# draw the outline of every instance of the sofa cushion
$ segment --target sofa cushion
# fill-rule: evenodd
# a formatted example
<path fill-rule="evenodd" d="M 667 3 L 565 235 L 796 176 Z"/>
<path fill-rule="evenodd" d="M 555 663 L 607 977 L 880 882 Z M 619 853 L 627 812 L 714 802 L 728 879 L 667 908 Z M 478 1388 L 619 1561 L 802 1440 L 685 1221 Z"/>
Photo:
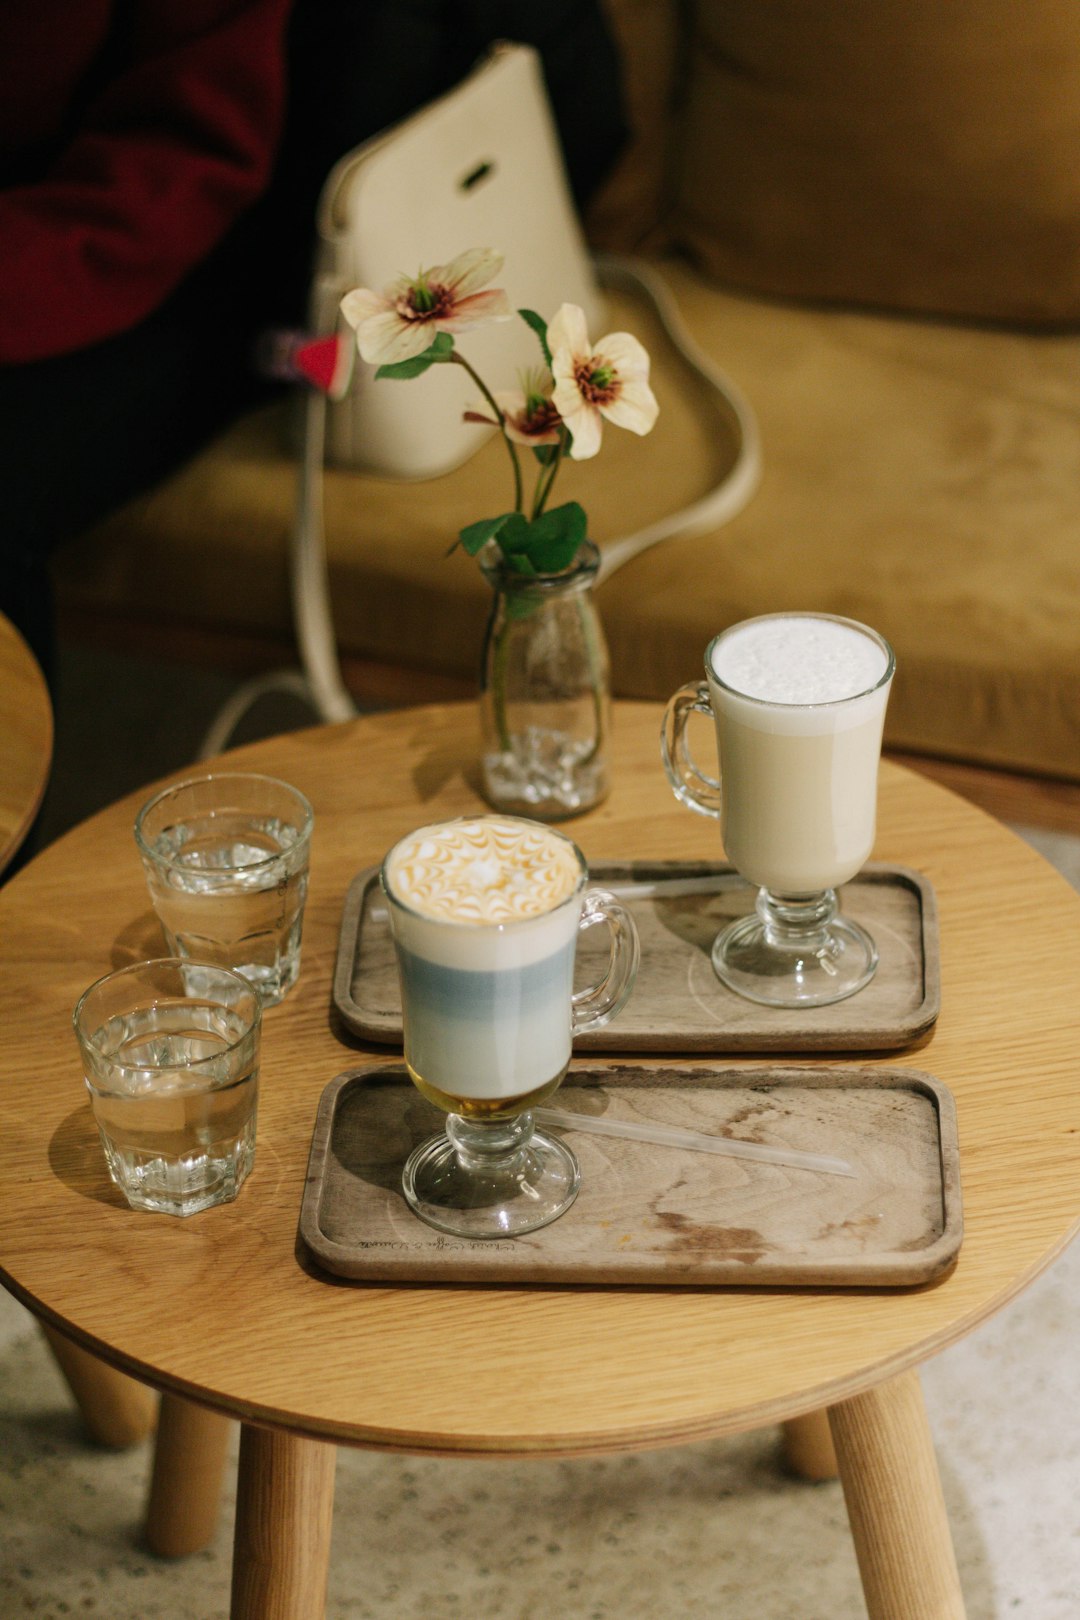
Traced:
<path fill-rule="evenodd" d="M 667 268 L 690 329 L 746 390 L 759 417 L 765 468 L 759 492 L 742 513 L 717 534 L 671 542 L 627 565 L 600 593 L 618 690 L 642 696 L 666 694 L 683 680 L 701 678 L 705 644 L 722 626 L 756 613 L 801 608 L 841 613 L 872 625 L 890 639 L 899 660 L 885 731 L 891 747 L 1080 780 L 1080 338 L 1025 335 L 782 305 L 721 292 L 685 267 Z"/>
<path fill-rule="evenodd" d="M 824 0 L 773 0 L 765 5 L 698 0 L 689 46 L 684 121 L 680 134 L 673 240 L 725 281 L 755 291 L 983 318 L 1048 324 L 1080 322 L 1080 5 L 1077 0 L 1036 0 L 1019 8 L 1010 0 Z"/>
<path fill-rule="evenodd" d="M 899 663 L 885 734 L 893 747 L 1080 779 L 1080 337 L 1040 336 L 789 305 L 723 292 L 684 264 L 663 266 L 691 333 L 750 399 L 761 425 L 765 472 L 758 494 L 729 525 L 713 533 L 665 542 L 618 569 L 598 590 L 619 695 L 663 698 L 685 680 L 700 678 L 705 644 L 724 625 L 754 613 L 801 608 L 840 612 L 873 625 L 892 641 Z M 287 550 L 296 478 L 279 410 L 242 422 L 170 482 L 69 547 L 57 566 L 62 596 L 75 614 L 120 610 L 141 619 L 290 633 Z M 472 676 L 477 669 L 488 594 L 475 564 L 460 552 L 445 556 L 457 528 L 507 500 L 505 453 L 496 439 L 454 474 L 419 485 L 336 471 L 326 477 L 326 520 L 334 618 L 343 650 L 423 670 Z M 600 547 L 702 494 L 732 453 L 706 401 L 667 357 L 656 371 L 661 421 L 645 440 L 609 428 L 596 461 L 570 466 L 563 493 L 583 501 Z M 659 357 L 664 343 L 645 309 L 616 308 L 611 323 L 630 326 Z"/>

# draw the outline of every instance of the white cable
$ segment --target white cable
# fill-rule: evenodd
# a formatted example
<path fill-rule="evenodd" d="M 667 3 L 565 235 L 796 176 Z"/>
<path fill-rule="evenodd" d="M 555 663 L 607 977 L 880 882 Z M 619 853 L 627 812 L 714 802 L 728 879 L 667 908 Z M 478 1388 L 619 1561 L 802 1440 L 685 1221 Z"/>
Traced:
<path fill-rule="evenodd" d="M 327 400 L 321 392 L 313 390 L 306 397 L 303 447 L 297 517 L 292 543 L 291 570 L 294 620 L 301 661 L 315 709 L 323 721 L 343 721 L 356 717 L 358 710 L 342 679 L 330 606 L 325 548 L 322 493 Z"/>
<path fill-rule="evenodd" d="M 224 750 L 242 719 L 263 696 L 281 691 L 307 702 L 319 720 L 330 722 L 352 719 L 358 711 L 341 677 L 329 600 L 322 503 L 326 400 L 321 392 L 313 391 L 306 395 L 296 511 L 290 543 L 290 580 L 294 625 L 302 669 L 275 671 L 244 682 L 219 710 L 201 743 L 199 759 L 210 757 Z"/>
<path fill-rule="evenodd" d="M 691 369 L 708 385 L 735 432 L 738 448 L 734 464 L 712 490 L 695 502 L 630 535 L 604 545 L 597 582 L 605 581 L 615 570 L 647 548 L 675 535 L 703 534 L 728 522 L 746 506 L 759 485 L 762 469 L 761 441 L 755 414 L 746 398 L 689 334 L 671 292 L 661 277 L 643 264 L 616 255 L 596 254 L 594 261 L 601 283 L 616 289 L 633 289 L 643 293 L 651 304 L 665 332 Z"/>
<path fill-rule="evenodd" d="M 259 699 L 273 692 L 283 692 L 300 699 L 310 705 L 312 701 L 309 684 L 300 670 L 284 669 L 253 678 L 241 685 L 220 708 L 205 735 L 199 750 L 198 759 L 205 759 L 220 753 L 228 746 L 235 728 Z"/>

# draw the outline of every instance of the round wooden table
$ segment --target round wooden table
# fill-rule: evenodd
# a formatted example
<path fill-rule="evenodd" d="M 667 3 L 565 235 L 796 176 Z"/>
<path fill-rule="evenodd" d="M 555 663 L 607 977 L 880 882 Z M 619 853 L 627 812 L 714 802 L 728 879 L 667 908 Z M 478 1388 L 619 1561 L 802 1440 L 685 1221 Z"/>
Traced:
<path fill-rule="evenodd" d="M 323 1612 L 335 1443 L 439 1454 L 569 1454 L 672 1445 L 828 1410 L 872 1620 L 941 1620 L 964 1613 L 917 1374 L 917 1364 L 987 1319 L 1046 1267 L 1074 1234 L 1080 1209 L 1080 1025 L 1075 1014 L 1075 964 L 1080 958 L 1080 899 L 1017 837 L 965 802 L 899 766 L 882 766 L 877 857 L 917 868 L 934 884 L 940 910 L 943 1009 L 931 1039 L 911 1059 L 951 1089 L 958 1108 L 965 1233 L 957 1267 L 939 1283 L 907 1290 L 557 1289 L 352 1285 L 321 1278 L 298 1251 L 297 1227 L 315 1113 L 322 1089 L 343 1069 L 387 1056 L 348 1037 L 331 1011 L 331 985 L 344 897 L 351 878 L 415 824 L 476 809 L 477 724 L 472 704 L 394 712 L 282 737 L 232 752 L 228 763 L 284 776 L 312 799 L 317 819 L 299 986 L 265 1018 L 256 1170 L 237 1203 L 182 1221 L 131 1213 L 107 1180 L 81 1077 L 69 1016 L 80 991 L 103 970 L 162 951 L 130 831 L 141 794 L 104 811 L 45 850 L 0 893 L 0 938 L 6 1013 L 0 1027 L 0 1077 L 7 1110 L 0 1145 L 0 1276 L 33 1311 L 112 1363 L 175 1395 L 243 1420 L 233 1591 L 234 1620 L 311 1620 Z M 618 705 L 610 800 L 569 826 L 589 859 L 720 858 L 717 827 L 677 805 L 660 768 L 658 705 Z"/>
<path fill-rule="evenodd" d="M 25 640 L 5 616 L 0 613 L 0 874 L 10 863 L 29 832 L 47 786 L 53 757 L 54 721 L 51 699 L 42 671 Z M 151 1392 L 91 1356 L 65 1336 L 46 1327 L 47 1339 L 93 1438 L 110 1447 L 124 1447 L 145 1437 L 156 1421 L 156 1402 Z"/>
<path fill-rule="evenodd" d="M 27 643 L 6 617 L 0 614 L 0 799 L 0 872 L 6 867 L 26 837 L 42 799 L 51 766 L 53 746 L 53 712 L 44 677 Z"/>

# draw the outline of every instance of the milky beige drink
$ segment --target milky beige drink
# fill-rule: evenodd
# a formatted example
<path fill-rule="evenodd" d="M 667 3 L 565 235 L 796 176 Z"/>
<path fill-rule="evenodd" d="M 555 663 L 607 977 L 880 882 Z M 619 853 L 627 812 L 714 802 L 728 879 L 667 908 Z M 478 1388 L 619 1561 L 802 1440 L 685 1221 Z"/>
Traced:
<path fill-rule="evenodd" d="M 481 816 L 424 827 L 404 838 L 387 856 L 382 873 L 398 958 L 402 995 L 406 1064 L 420 1091 L 445 1111 L 481 1118 L 516 1113 L 541 1102 L 558 1087 L 570 1059 L 574 957 L 587 869 L 576 846 L 562 834 L 541 824 L 509 817 Z"/>
<path fill-rule="evenodd" d="M 811 894 L 850 881 L 870 855 L 875 833 L 878 762 L 893 661 L 886 643 L 872 632 L 852 622 L 812 615 L 772 615 L 739 624 L 715 639 L 707 652 L 706 671 L 717 736 L 722 787 L 722 835 L 727 856 L 745 880 L 779 894 Z"/>

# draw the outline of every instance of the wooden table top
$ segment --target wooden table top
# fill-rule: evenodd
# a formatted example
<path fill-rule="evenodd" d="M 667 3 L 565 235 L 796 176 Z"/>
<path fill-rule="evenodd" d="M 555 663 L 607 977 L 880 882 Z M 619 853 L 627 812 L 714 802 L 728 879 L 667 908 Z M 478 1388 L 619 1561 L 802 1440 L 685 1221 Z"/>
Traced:
<path fill-rule="evenodd" d="M 228 756 L 230 765 L 274 772 L 298 785 L 315 804 L 316 825 L 300 984 L 265 1018 L 256 1170 L 236 1203 L 184 1220 L 132 1213 L 107 1181 L 69 1022 L 81 989 L 109 967 L 162 951 L 130 831 L 141 793 L 97 815 L 38 856 L 0 892 L 0 957 L 5 1009 L 0 1044 L 5 1123 L 0 1139 L 0 1275 L 25 1303 L 119 1366 L 245 1419 L 348 1442 L 422 1452 L 579 1452 L 675 1443 L 764 1424 L 846 1398 L 926 1358 L 996 1311 L 1049 1263 L 1075 1231 L 1080 1210 L 1080 1024 L 1076 1017 L 1075 964 L 1080 958 L 1080 899 L 1042 859 L 1003 827 L 952 794 L 895 765 L 883 765 L 877 857 L 918 867 L 935 886 L 940 909 L 943 1011 L 928 1045 L 875 1060 L 926 1069 L 952 1089 L 958 1108 L 966 1234 L 957 1267 L 941 1282 L 908 1291 L 553 1289 L 356 1285 L 320 1278 L 298 1256 L 297 1227 L 313 1121 L 322 1088 L 343 1069 L 387 1056 L 342 1034 L 331 1011 L 331 984 L 343 901 L 349 880 L 413 825 L 478 808 L 473 767 L 479 744 L 473 705 L 449 705 L 380 715 L 251 745 Z M 614 791 L 603 807 L 569 825 L 588 858 L 720 858 L 717 826 L 677 806 L 659 765 L 659 706 L 619 704 L 613 745 Z"/>
<path fill-rule="evenodd" d="M 8 863 L 26 836 L 42 798 L 51 765 L 53 742 L 53 713 L 44 677 L 29 647 L 8 619 L 0 613 L 0 872 Z"/>

